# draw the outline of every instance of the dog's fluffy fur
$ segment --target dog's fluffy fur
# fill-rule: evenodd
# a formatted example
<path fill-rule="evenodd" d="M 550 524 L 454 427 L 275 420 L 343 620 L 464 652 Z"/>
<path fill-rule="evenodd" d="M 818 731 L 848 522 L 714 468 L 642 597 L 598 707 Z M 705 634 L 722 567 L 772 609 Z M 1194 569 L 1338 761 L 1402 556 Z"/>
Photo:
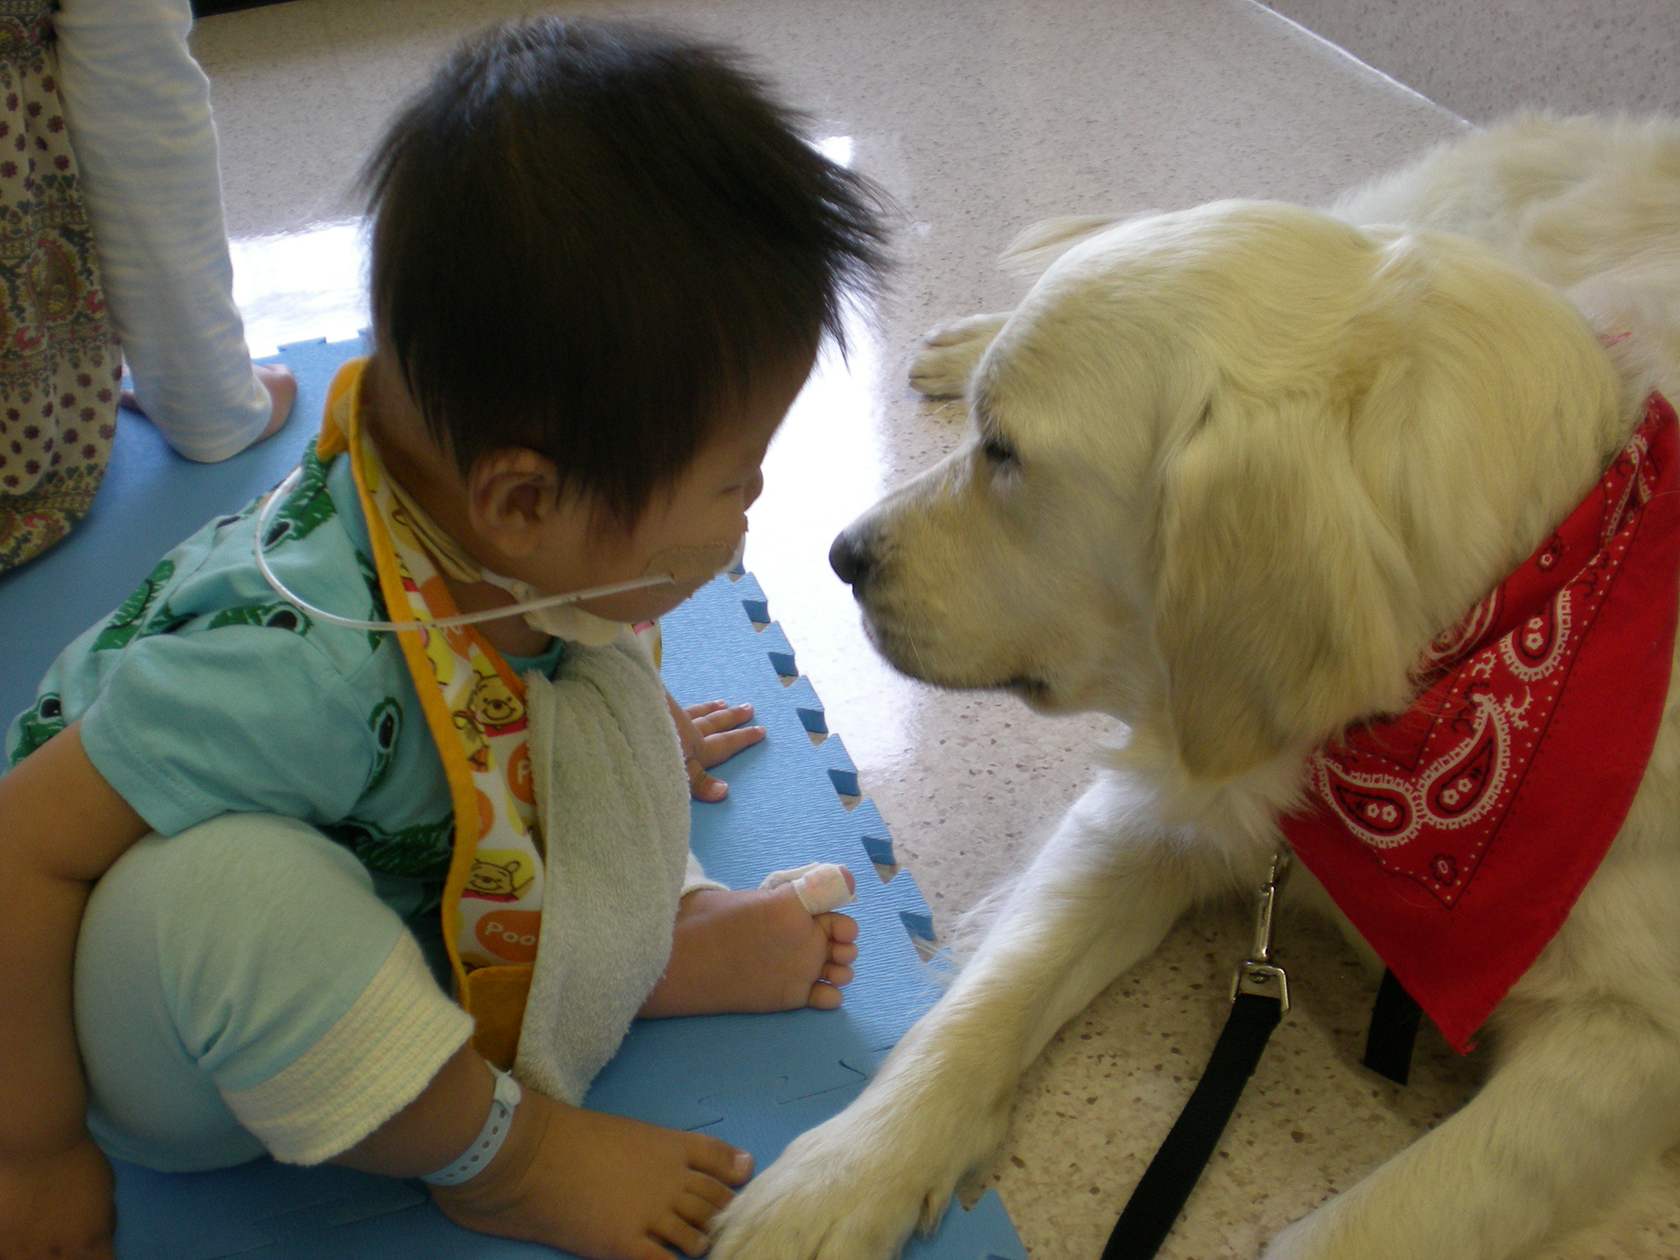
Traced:
<path fill-rule="evenodd" d="M 965 319 L 931 333 L 912 375 L 924 393 L 966 393 L 975 423 L 960 450 L 880 503 L 836 540 L 834 563 L 853 584 L 874 642 L 899 669 L 947 687 L 1016 689 L 1038 710 L 1101 709 L 1131 730 L 1015 888 L 972 961 L 846 1112 L 803 1136 L 725 1212 L 716 1260 L 881 1260 L 942 1211 L 959 1179 L 1003 1137 L 1017 1076 L 1065 1021 L 1155 945 L 1190 905 L 1253 887 L 1280 837 L 1275 818 L 1297 799 L 1303 753 L 1356 719 L 1405 707 L 1420 650 L 1522 561 L 1586 492 L 1639 419 L 1648 388 L 1680 389 L 1680 125 L 1526 118 L 1446 146 L 1322 213 L 1277 203 L 1231 202 L 1125 220 L 1068 220 L 1035 229 L 1012 248 L 1012 262 L 1044 272 L 1015 312 Z M 1270 1243 L 1269 1260 L 1490 1260 L 1521 1255 L 1601 1210 L 1680 1136 L 1680 669 L 1653 755 L 1627 822 L 1564 927 L 1493 1016 L 1494 1074 L 1464 1110 Z M 1296 895 L 1324 897 L 1299 871 Z"/>

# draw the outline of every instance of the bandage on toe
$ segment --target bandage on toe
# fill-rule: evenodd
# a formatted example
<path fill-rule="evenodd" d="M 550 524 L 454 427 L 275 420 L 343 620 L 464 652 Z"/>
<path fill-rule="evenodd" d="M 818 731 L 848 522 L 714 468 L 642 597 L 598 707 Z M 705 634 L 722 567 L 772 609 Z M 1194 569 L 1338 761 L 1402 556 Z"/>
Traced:
<path fill-rule="evenodd" d="M 774 872 L 765 878 L 759 887 L 768 889 L 791 884 L 802 906 L 813 916 L 832 911 L 855 901 L 856 896 L 847 880 L 848 867 L 833 863 L 814 863 L 795 869 Z"/>

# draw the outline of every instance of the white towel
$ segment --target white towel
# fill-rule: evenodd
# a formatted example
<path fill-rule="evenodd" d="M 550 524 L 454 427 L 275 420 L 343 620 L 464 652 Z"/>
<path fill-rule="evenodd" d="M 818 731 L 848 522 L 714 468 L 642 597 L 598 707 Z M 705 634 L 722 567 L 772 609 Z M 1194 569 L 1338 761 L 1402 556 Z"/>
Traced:
<path fill-rule="evenodd" d="M 689 887 L 719 885 L 697 882 L 689 853 L 689 794 L 680 746 L 657 670 L 638 638 L 627 631 L 606 647 L 594 648 L 568 643 L 558 679 L 553 682 L 534 672 L 526 676 L 532 761 L 547 861 L 541 932 L 515 1069 L 520 1082 L 575 1105 L 618 1047 L 630 1023 L 667 967 L 678 900 Z"/>

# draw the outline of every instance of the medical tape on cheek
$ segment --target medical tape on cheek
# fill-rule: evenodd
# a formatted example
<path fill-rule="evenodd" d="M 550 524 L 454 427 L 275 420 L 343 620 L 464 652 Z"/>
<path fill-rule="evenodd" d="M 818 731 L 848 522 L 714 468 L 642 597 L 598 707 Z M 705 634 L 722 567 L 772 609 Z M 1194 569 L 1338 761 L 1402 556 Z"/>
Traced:
<path fill-rule="evenodd" d="M 848 869 L 844 866 L 832 863 L 813 863 L 799 868 L 774 872 L 765 878 L 759 887 L 768 889 L 790 884 L 803 907 L 813 916 L 829 912 L 856 901 L 856 896 L 846 878 Z"/>
<path fill-rule="evenodd" d="M 644 576 L 668 575 L 673 585 L 685 592 L 685 597 L 728 568 L 739 558 L 742 548 L 738 543 L 715 542 L 701 545 L 672 547 L 655 554 L 643 569 Z"/>

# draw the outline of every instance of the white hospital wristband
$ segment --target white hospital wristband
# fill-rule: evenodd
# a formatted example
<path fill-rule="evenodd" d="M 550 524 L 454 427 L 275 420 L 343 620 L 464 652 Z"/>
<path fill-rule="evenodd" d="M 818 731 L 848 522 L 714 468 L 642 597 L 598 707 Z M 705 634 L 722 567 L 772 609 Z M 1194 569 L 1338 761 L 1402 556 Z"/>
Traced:
<path fill-rule="evenodd" d="M 488 1117 L 482 1130 L 462 1155 L 445 1168 L 420 1178 L 424 1183 L 441 1186 L 454 1186 L 469 1180 L 489 1165 L 505 1140 L 510 1129 L 514 1110 L 523 1097 L 520 1085 L 510 1074 L 490 1065 L 496 1081 Z"/>

